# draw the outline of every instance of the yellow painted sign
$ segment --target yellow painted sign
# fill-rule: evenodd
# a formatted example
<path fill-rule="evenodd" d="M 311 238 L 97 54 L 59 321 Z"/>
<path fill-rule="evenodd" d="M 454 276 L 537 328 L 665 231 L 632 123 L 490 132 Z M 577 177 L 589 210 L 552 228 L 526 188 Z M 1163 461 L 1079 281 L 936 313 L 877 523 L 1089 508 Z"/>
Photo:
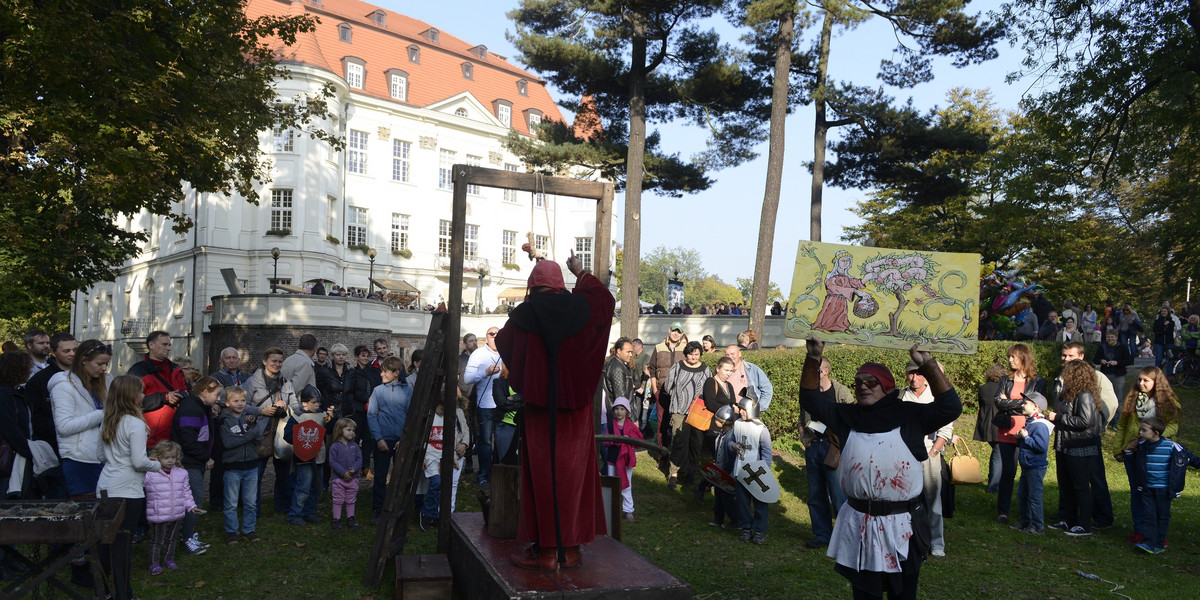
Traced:
<path fill-rule="evenodd" d="M 852 246 L 801 241 L 798 248 L 785 330 L 786 337 L 908 350 L 915 342 L 925 351 L 972 354 L 977 350 L 980 254 L 928 252 Z"/>

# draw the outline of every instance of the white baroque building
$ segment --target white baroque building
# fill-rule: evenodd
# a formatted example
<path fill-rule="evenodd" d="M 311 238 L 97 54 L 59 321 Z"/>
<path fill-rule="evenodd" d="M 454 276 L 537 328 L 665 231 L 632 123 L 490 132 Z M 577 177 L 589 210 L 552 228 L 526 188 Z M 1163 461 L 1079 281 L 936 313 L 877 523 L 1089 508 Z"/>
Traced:
<path fill-rule="evenodd" d="M 273 179 L 259 190 L 262 200 L 256 207 L 238 196 L 189 192 L 177 210 L 195 220 L 195 227 L 184 234 L 174 233 L 171 220 L 145 213 L 127 221 L 126 227 L 144 229 L 150 238 L 142 253 L 123 265 L 115 281 L 99 283 L 75 296 L 71 327 L 77 338 L 132 342 L 117 345 L 116 366 L 120 373 L 135 360 L 136 341 L 155 328 L 170 332 L 175 342 L 172 355 L 190 355 L 204 365 L 204 336 L 210 323 L 212 298 L 229 294 L 221 269 L 233 269 L 245 294 L 270 294 L 273 283 L 303 289 L 322 279 L 327 287 L 370 288 L 369 279 L 403 281 L 419 292 L 422 304 L 435 304 L 449 296 L 449 224 L 452 192 L 450 167 L 455 162 L 523 172 L 521 161 L 501 146 L 510 129 L 525 135 L 542 119 L 563 120 L 543 81 L 482 46 L 460 40 L 428 24 L 357 0 L 248 0 L 248 15 L 308 13 L 321 19 L 316 31 L 279 51 L 291 77 L 276 82 L 281 101 L 287 102 L 331 84 L 336 92 L 331 119 L 319 125 L 344 137 L 342 152 L 297 131 L 263 131 L 260 143 L 273 162 Z M 474 304 L 482 270 L 483 307 L 489 308 L 521 298 L 531 264 L 519 248 L 531 233 L 538 248 L 561 263 L 572 249 L 589 267 L 593 250 L 596 212 L 593 200 L 485 188 L 468 190 L 463 302 Z M 373 266 L 366 250 L 376 253 Z"/>

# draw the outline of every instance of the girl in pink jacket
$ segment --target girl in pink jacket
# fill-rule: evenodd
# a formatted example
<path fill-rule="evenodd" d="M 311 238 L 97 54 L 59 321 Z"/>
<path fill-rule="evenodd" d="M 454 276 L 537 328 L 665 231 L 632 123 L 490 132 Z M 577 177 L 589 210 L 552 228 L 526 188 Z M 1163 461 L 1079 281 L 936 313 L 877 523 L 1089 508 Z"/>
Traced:
<path fill-rule="evenodd" d="M 189 484 L 189 477 L 186 469 L 176 466 L 182 456 L 182 449 L 178 443 L 168 440 L 163 440 L 156 444 L 150 452 L 150 457 L 158 460 L 162 467 L 160 471 L 148 473 L 144 481 L 146 500 L 147 521 L 153 525 L 153 532 L 150 547 L 150 575 L 160 575 L 166 569 L 174 570 L 179 569 L 173 559 L 184 516 L 189 512 L 200 514 L 206 512 L 196 506 Z M 164 559 L 160 565 L 160 558 Z"/>

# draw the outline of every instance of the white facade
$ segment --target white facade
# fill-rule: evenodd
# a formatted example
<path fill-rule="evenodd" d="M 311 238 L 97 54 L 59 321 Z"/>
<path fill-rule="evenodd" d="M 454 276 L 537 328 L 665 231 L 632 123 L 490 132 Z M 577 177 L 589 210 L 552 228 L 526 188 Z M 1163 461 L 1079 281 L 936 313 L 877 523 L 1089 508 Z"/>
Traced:
<path fill-rule="evenodd" d="M 422 108 L 349 90 L 343 77 L 309 65 L 290 65 L 292 77 L 277 84 L 284 102 L 332 82 L 337 91 L 335 118 L 322 124 L 348 141 L 340 153 L 300 132 L 262 132 L 262 147 L 273 161 L 273 181 L 260 187 L 261 201 L 256 207 L 238 196 L 188 193 L 178 210 L 194 219 L 197 226 L 182 235 L 172 231 L 169 219 L 143 214 L 126 222 L 127 228 L 147 230 L 150 239 L 142 253 L 122 266 L 115 282 L 102 282 L 75 296 L 71 326 L 77 338 L 136 341 L 155 328 L 169 331 L 176 342 L 172 354 L 201 359 L 211 297 L 229 293 L 219 271 L 232 267 L 246 293 L 269 293 L 276 266 L 270 249 L 280 248 L 277 271 L 280 282 L 297 286 L 319 278 L 344 287 L 367 288 L 371 266 L 366 252 L 349 244 L 361 241 L 378 252 L 373 269 L 375 279 L 405 280 L 420 291 L 423 304 L 436 304 L 449 296 L 449 277 L 443 221 L 449 222 L 452 200 L 447 171 L 452 162 L 523 171 L 520 161 L 501 146 L 509 130 L 481 101 L 466 91 Z M 550 196 L 536 199 L 532 193 L 483 188 L 468 190 L 467 269 L 487 266 L 482 306 L 492 309 L 502 302 L 498 297 L 507 288 L 524 288 L 531 264 L 520 248 L 529 232 L 548 245 L 546 255 L 562 263 L 573 249 L 594 246 L 595 200 Z M 479 280 L 475 271 L 464 274 L 463 302 L 473 305 Z M 121 373 L 135 359 L 133 351 L 118 343 L 115 370 Z M 410 250 L 412 258 L 402 258 L 398 249 Z"/>

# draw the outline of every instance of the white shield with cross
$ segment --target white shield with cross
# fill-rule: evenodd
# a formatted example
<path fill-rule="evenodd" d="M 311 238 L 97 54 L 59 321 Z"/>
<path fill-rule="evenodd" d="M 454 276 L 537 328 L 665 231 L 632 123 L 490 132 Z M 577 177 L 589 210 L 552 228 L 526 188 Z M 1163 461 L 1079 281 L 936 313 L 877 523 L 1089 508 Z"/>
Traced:
<path fill-rule="evenodd" d="M 755 499 L 769 504 L 778 502 L 780 495 L 780 487 L 771 470 L 771 466 L 768 462 L 761 460 L 754 460 L 743 463 L 740 468 L 733 474 L 737 481 L 746 488 Z"/>

